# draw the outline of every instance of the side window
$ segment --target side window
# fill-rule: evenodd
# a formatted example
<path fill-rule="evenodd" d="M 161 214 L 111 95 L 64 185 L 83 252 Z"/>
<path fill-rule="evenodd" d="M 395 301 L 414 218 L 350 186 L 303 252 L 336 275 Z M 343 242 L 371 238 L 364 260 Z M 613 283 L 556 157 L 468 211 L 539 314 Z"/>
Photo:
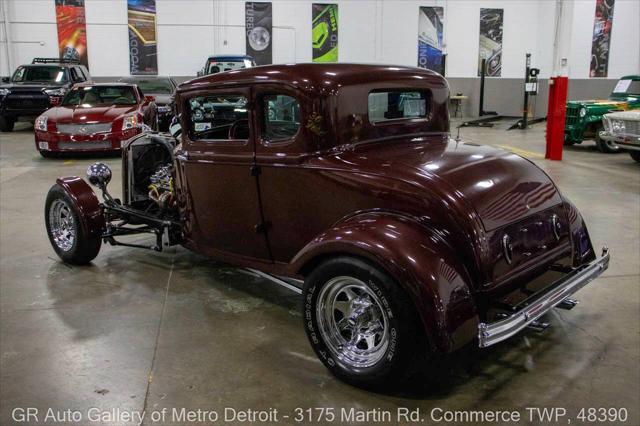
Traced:
<path fill-rule="evenodd" d="M 424 91 L 402 90 L 382 90 L 369 93 L 368 102 L 368 116 L 371 123 L 383 122 L 391 120 L 405 119 L 426 118 L 428 113 L 428 93 Z"/>
<path fill-rule="evenodd" d="M 262 114 L 264 118 L 262 133 L 263 139 L 269 142 L 275 142 L 288 139 L 292 137 L 297 133 L 300 126 L 300 103 L 293 97 L 285 95 L 266 95 L 262 97 Z"/>
<path fill-rule="evenodd" d="M 86 78 L 80 67 L 76 67 L 74 68 L 78 77 L 80 81 L 86 81 Z"/>
<path fill-rule="evenodd" d="M 15 72 L 13 76 L 12 81 L 14 81 L 18 82 L 23 81 L 25 72 L 25 68 L 23 67 L 19 67 Z"/>
<path fill-rule="evenodd" d="M 70 74 L 71 74 L 71 78 L 73 82 L 78 82 L 82 81 L 81 77 L 79 76 L 75 67 L 71 67 L 73 68 L 69 68 Z"/>
<path fill-rule="evenodd" d="M 217 95 L 193 97 L 186 101 L 189 120 L 189 135 L 191 140 L 228 141 L 246 141 L 249 137 L 249 125 L 246 96 L 234 94 Z"/>

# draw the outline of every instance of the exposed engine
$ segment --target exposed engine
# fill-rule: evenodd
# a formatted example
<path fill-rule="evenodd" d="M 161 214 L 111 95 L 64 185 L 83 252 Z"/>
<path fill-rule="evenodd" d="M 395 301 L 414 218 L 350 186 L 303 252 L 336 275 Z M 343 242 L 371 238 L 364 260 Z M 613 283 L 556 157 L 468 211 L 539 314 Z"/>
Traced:
<path fill-rule="evenodd" d="M 161 211 L 165 211 L 174 207 L 175 205 L 175 197 L 173 185 L 173 167 L 170 163 L 159 167 L 154 174 L 151 175 L 149 179 L 150 180 L 148 197 L 156 203 Z"/>
<path fill-rule="evenodd" d="M 123 181 L 124 203 L 145 212 L 158 214 L 162 217 L 170 217 L 175 215 L 176 199 L 173 182 L 173 150 L 175 146 L 175 139 L 170 135 L 146 133 L 133 139 L 125 148 L 123 159 L 127 172 Z"/>

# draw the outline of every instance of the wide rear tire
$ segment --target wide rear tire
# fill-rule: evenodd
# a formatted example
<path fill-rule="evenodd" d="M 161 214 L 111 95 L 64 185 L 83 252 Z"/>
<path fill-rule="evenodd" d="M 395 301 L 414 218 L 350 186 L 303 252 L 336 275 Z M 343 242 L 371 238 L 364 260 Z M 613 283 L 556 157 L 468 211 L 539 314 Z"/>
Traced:
<path fill-rule="evenodd" d="M 636 161 L 636 162 L 640 162 L 640 151 L 629 151 L 629 153 L 632 159 Z"/>
<path fill-rule="evenodd" d="M 409 376 L 425 362 L 415 360 L 424 359 L 429 352 L 423 327 L 411 300 L 397 282 L 379 267 L 357 258 L 342 256 L 321 263 L 306 278 L 303 291 L 303 319 L 306 332 L 312 347 L 323 364 L 338 378 L 353 385 L 368 388 L 388 387 L 406 382 Z"/>
<path fill-rule="evenodd" d="M 97 255 L 101 246 L 101 238 L 89 236 L 83 228 L 80 213 L 76 205 L 63 188 L 56 184 L 48 192 L 45 204 L 45 222 L 48 237 L 54 250 L 61 259 L 66 263 L 83 265 L 90 263 Z"/>

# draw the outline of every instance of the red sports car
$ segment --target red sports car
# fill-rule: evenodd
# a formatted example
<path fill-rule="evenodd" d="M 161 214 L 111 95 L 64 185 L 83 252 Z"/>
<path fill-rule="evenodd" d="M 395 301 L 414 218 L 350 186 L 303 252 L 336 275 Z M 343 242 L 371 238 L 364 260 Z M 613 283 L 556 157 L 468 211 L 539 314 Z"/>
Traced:
<path fill-rule="evenodd" d="M 109 83 L 107 84 L 82 84 L 74 86 L 66 95 L 59 106 L 49 109 L 37 118 L 34 125 L 36 148 L 43 157 L 51 157 L 63 152 L 119 152 L 123 142 L 142 132 L 145 127 L 157 130 L 157 109 L 153 96 L 145 96 L 135 84 Z"/>

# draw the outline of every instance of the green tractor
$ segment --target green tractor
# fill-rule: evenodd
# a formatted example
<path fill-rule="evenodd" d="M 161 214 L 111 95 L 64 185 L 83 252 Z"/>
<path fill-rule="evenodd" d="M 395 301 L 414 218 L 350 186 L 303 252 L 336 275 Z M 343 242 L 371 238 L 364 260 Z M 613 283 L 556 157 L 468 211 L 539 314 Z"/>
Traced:
<path fill-rule="evenodd" d="M 587 139 L 595 139 L 599 150 L 606 153 L 618 152 L 620 148 L 614 143 L 600 139 L 599 133 L 603 128 L 602 118 L 604 114 L 614 111 L 620 111 L 640 108 L 640 75 L 623 76 L 617 83 L 608 99 L 600 100 L 590 100 L 568 101 L 566 108 L 565 135 L 564 140 L 565 145 L 573 145 Z"/>

